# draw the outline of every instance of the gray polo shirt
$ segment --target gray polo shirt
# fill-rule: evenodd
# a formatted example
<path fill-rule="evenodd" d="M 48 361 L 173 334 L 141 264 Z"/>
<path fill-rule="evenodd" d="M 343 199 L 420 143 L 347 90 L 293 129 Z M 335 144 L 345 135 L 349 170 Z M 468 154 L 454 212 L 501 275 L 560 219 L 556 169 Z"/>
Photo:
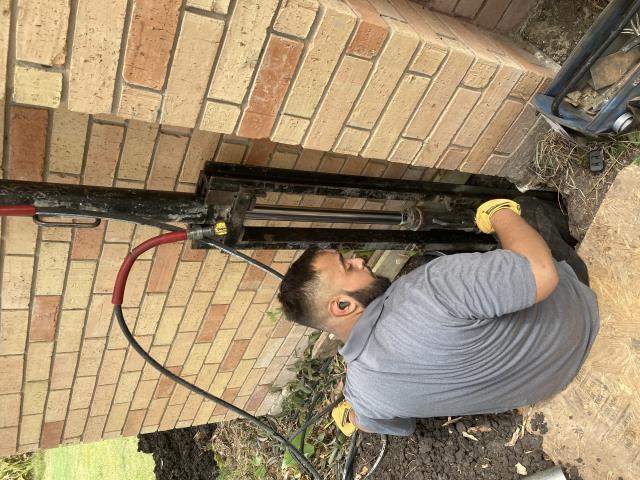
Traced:
<path fill-rule="evenodd" d="M 348 340 L 340 351 L 348 365 L 344 394 L 354 407 L 358 424 L 367 431 L 399 435 L 411 435 L 415 428 L 415 418 L 495 413 L 534 403 L 561 391 L 574 378 L 587 355 L 599 329 L 598 309 L 595 294 L 578 280 L 572 269 L 564 262 L 558 263 L 559 285 L 547 299 L 535 305 L 536 286 L 532 270 L 527 258 L 507 250 L 497 250 L 486 253 L 457 254 L 436 259 L 394 282 L 385 294 L 372 302 L 357 321 Z"/>

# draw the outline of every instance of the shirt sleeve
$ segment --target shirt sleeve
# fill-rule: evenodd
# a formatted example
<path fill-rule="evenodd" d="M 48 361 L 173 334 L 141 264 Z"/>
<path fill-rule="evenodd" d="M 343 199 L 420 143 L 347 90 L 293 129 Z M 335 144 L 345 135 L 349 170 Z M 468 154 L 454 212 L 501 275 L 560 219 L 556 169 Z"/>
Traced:
<path fill-rule="evenodd" d="M 502 249 L 484 253 L 468 253 L 445 256 L 431 262 L 424 271 L 426 287 L 435 300 L 452 316 L 471 320 L 493 318 L 527 308 L 535 304 L 536 291 L 535 278 L 528 260 L 523 256 L 511 251 Z"/>
<path fill-rule="evenodd" d="M 413 434 L 416 428 L 416 422 L 415 418 L 399 418 L 399 417 L 388 419 L 372 419 L 359 414 L 354 408 L 357 425 L 368 432 L 400 436 L 409 436 Z"/>

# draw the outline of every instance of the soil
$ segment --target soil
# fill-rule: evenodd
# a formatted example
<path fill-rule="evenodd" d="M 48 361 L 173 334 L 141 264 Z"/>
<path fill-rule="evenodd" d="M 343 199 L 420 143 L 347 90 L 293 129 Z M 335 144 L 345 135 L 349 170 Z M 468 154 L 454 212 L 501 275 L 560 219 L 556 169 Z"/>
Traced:
<path fill-rule="evenodd" d="M 376 480 L 406 479 L 411 480 L 457 480 L 480 479 L 505 480 L 523 478 L 516 470 L 517 463 L 525 468 L 527 475 L 553 468 L 554 463 L 547 458 L 542 449 L 542 437 L 536 433 L 527 433 L 511 447 L 505 446 L 511 439 L 514 432 L 522 423 L 522 417 L 513 411 L 502 414 L 463 417 L 455 423 L 443 427 L 448 418 L 433 418 L 420 420 L 415 434 L 407 439 L 399 437 L 389 437 L 389 442 L 385 456 L 372 477 Z M 363 467 L 371 467 L 381 448 L 380 435 L 364 434 L 356 464 L 355 473 L 364 473 Z M 575 467 L 567 466 L 563 470 L 567 479 L 572 480 L 581 479 Z M 530 424 L 542 431 L 547 430 L 543 418 L 538 414 Z M 463 433 L 475 438 L 465 437 Z"/>
<path fill-rule="evenodd" d="M 557 62 L 562 63 L 567 57 L 597 17 L 608 3 L 608 0 L 541 0 L 532 14 L 514 35 L 526 40 Z"/>
<path fill-rule="evenodd" d="M 178 429 L 139 435 L 138 451 L 153 454 L 155 465 L 154 471 L 157 480 L 213 480 L 217 478 L 218 470 L 211 447 L 211 439 L 216 428 L 215 423 L 194 427 Z"/>

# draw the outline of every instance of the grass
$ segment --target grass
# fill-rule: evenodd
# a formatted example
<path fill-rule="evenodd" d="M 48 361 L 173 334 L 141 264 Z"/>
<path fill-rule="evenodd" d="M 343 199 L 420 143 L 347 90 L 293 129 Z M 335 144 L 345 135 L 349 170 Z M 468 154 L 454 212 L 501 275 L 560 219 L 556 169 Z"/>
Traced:
<path fill-rule="evenodd" d="M 10 457 L 0 458 L 0 480 L 33 480 L 34 478 L 35 454 L 30 453 L 29 453 L 15 455 Z"/>
<path fill-rule="evenodd" d="M 33 480 L 119 480 L 123 479 L 132 480 L 155 480 L 153 456 L 137 452 L 138 439 L 134 437 L 106 440 L 88 444 L 69 445 L 43 451 L 35 455 Z"/>
<path fill-rule="evenodd" d="M 283 449 L 262 432 L 243 420 L 220 423 L 212 440 L 212 446 L 220 470 L 218 480 L 242 480 L 255 479 L 260 480 L 306 478 L 291 459 L 284 455 Z M 344 361 L 338 357 L 328 360 L 312 359 L 311 354 L 316 337 L 312 337 L 311 343 L 300 360 L 293 367 L 297 377 L 285 387 L 286 396 L 282 406 L 282 413 L 275 417 L 262 417 L 280 432 L 291 435 L 305 420 L 313 398 L 317 393 L 316 413 L 331 402 L 342 390 L 341 380 L 345 371 Z M 334 478 L 335 463 L 344 461 L 346 437 L 340 433 L 327 415 L 310 428 L 305 439 L 305 454 L 316 467 L 324 479 Z"/>

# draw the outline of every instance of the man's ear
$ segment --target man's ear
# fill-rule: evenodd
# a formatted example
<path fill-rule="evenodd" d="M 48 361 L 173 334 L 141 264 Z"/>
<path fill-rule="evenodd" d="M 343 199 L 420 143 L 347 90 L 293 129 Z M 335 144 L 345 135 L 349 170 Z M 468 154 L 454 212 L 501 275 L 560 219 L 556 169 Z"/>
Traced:
<path fill-rule="evenodd" d="M 331 300 L 329 306 L 329 313 L 334 317 L 342 317 L 347 316 L 351 314 L 358 309 L 359 305 L 352 297 L 345 295 L 341 295 L 332 299 Z"/>

